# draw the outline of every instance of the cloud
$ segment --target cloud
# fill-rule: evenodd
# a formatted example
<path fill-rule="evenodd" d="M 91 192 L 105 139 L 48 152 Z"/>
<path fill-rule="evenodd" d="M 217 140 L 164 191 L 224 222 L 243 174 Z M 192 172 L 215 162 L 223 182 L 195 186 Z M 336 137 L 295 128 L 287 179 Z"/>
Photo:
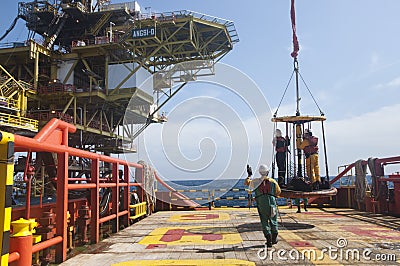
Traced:
<path fill-rule="evenodd" d="M 389 157 L 398 155 L 399 151 L 400 135 L 398 133 L 400 129 L 400 104 L 396 104 L 378 109 L 362 115 L 343 120 L 340 120 L 331 122 L 327 121 L 326 127 L 328 158 L 330 169 L 330 175 L 337 175 L 337 166 L 352 163 L 359 159 L 366 159 L 370 157 Z"/>
<path fill-rule="evenodd" d="M 375 88 L 376 89 L 380 90 L 390 88 L 396 88 L 400 87 L 400 77 L 397 77 L 395 78 L 390 81 L 386 83 L 381 83 L 376 85 Z"/>
<path fill-rule="evenodd" d="M 381 65 L 380 64 L 380 56 L 375 52 L 373 53 L 372 53 L 370 57 L 370 61 L 369 66 L 370 72 L 374 72 L 380 69 Z"/>

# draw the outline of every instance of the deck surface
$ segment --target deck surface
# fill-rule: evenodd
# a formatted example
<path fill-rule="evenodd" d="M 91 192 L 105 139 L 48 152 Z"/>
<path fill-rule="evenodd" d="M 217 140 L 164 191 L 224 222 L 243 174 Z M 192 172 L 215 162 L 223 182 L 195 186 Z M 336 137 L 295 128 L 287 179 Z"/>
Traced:
<path fill-rule="evenodd" d="M 158 212 L 142 220 L 93 246 L 89 250 L 74 257 L 61 264 L 62 266 L 89 265 L 101 266 L 106 265 L 258 265 L 277 264 L 286 265 L 290 264 L 301 265 L 396 265 L 400 264 L 400 218 L 370 214 L 348 209 L 325 208 L 327 209 L 309 208 L 308 212 L 296 213 L 297 208 L 280 207 L 280 215 L 278 219 L 280 227 L 279 242 L 265 254 L 264 245 L 265 241 L 256 209 L 219 209 L 199 211 L 182 211 Z"/>

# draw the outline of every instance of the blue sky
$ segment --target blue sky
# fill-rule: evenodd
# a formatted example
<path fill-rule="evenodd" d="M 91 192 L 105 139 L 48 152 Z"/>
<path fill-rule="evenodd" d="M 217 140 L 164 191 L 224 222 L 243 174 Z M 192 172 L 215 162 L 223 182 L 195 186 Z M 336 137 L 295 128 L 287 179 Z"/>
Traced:
<path fill-rule="evenodd" d="M 353 162 L 360 158 L 365 159 L 371 156 L 381 157 L 398 155 L 399 146 L 400 112 L 400 56 L 399 49 L 400 1 L 392 0 L 379 1 L 375 0 L 324 0 L 320 1 L 296 0 L 297 30 L 300 45 L 299 60 L 301 73 L 327 117 L 326 128 L 330 173 L 335 174 L 337 165 Z M 243 71 L 258 85 L 273 110 L 278 104 L 293 69 L 291 51 L 290 0 L 218 1 L 205 0 L 155 1 L 144 0 L 139 2 L 142 8 L 151 7 L 152 12 L 170 11 L 187 9 L 234 21 L 239 35 L 240 41 L 222 61 Z M 17 1 L 3 1 L 1 12 L 0 34 L 4 32 L 17 14 Z M 292 83 L 278 114 L 294 114 L 294 88 Z M 303 86 L 301 109 L 310 114 L 318 114 Z M 19 21 L 17 27 L 4 41 L 25 40 L 24 23 Z M 198 94 L 194 93 L 195 88 L 191 91 L 186 90 L 167 106 L 165 111 L 169 112 L 180 101 Z M 213 90 L 203 90 L 204 95 L 213 97 Z M 270 144 L 266 142 L 264 149 L 271 149 Z M 111 1 L 115 3 L 124 1 Z"/>

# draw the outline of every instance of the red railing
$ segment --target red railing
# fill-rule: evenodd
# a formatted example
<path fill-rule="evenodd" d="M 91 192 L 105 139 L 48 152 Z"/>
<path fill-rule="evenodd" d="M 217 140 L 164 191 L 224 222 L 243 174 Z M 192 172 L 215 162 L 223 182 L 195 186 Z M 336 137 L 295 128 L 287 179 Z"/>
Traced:
<path fill-rule="evenodd" d="M 130 196 L 129 192 L 131 187 L 137 187 L 141 190 L 141 183 L 132 183 L 130 180 L 130 167 L 137 169 L 143 169 L 142 165 L 111 157 L 74 148 L 68 146 L 68 134 L 77 131 L 74 126 L 63 121 L 53 118 L 34 138 L 30 138 L 18 135 L 15 135 L 14 143 L 15 147 L 15 152 L 44 152 L 57 153 L 57 176 L 56 180 L 57 186 L 56 209 L 56 237 L 52 238 L 50 242 L 42 243 L 33 246 L 34 251 L 49 247 L 56 244 L 56 255 L 55 259 L 56 263 L 60 263 L 66 259 L 67 251 L 67 232 L 68 224 L 67 220 L 68 202 L 68 191 L 75 189 L 90 189 L 90 194 L 89 207 L 91 212 L 90 221 L 90 239 L 92 243 L 98 243 L 101 223 L 112 220 L 115 226 L 113 226 L 113 232 L 118 232 L 120 223 L 125 226 L 129 226 L 129 206 Z M 90 179 L 85 180 L 89 183 L 73 184 L 69 184 L 68 171 L 68 164 L 69 156 L 73 156 L 92 160 L 91 161 Z M 99 189 L 103 187 L 110 187 L 112 190 L 111 208 L 111 213 L 107 216 L 99 218 Z M 100 179 L 100 162 L 109 163 L 112 170 L 112 174 L 110 179 Z M 119 206 L 120 188 L 124 187 L 123 194 L 123 207 Z M 137 171 L 138 175 L 143 179 L 143 171 Z M 18 254 L 13 254 L 11 259 L 17 260 Z M 122 177 L 120 180 L 119 173 L 120 168 L 122 168 Z"/>

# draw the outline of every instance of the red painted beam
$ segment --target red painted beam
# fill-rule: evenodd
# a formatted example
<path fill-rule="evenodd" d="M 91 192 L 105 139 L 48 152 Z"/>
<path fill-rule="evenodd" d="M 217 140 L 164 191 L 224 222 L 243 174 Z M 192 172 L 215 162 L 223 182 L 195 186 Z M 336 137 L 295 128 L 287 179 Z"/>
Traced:
<path fill-rule="evenodd" d="M 16 261 L 20 259 L 20 254 L 17 252 L 12 252 L 11 254 L 10 252 L 8 259 L 8 263 L 10 263 Z"/>
<path fill-rule="evenodd" d="M 55 237 L 45 241 L 43 241 L 37 244 L 33 245 L 32 249 L 32 253 L 35 253 L 47 248 L 51 247 L 52 246 L 60 243 L 63 242 L 63 238 L 61 236 L 57 236 Z"/>
<path fill-rule="evenodd" d="M 117 217 L 116 214 L 112 214 L 112 215 L 107 216 L 99 219 L 99 224 L 103 223 L 116 218 Z"/>
<path fill-rule="evenodd" d="M 69 157 L 67 152 L 63 153 L 58 153 L 58 157 L 57 176 L 58 179 L 57 184 L 57 191 L 56 206 L 57 210 L 56 221 L 56 231 L 57 235 L 62 237 L 62 243 L 56 246 L 56 263 L 60 263 L 66 260 L 67 256 L 67 221 L 68 199 L 68 161 Z"/>
<path fill-rule="evenodd" d="M 99 182 L 99 159 L 94 159 L 96 160 L 92 160 L 91 169 L 91 176 L 94 182 L 96 189 L 92 190 L 91 191 L 91 218 L 90 225 L 91 243 L 94 244 L 99 242 L 100 225 L 99 222 L 99 187 L 100 189 Z"/>

